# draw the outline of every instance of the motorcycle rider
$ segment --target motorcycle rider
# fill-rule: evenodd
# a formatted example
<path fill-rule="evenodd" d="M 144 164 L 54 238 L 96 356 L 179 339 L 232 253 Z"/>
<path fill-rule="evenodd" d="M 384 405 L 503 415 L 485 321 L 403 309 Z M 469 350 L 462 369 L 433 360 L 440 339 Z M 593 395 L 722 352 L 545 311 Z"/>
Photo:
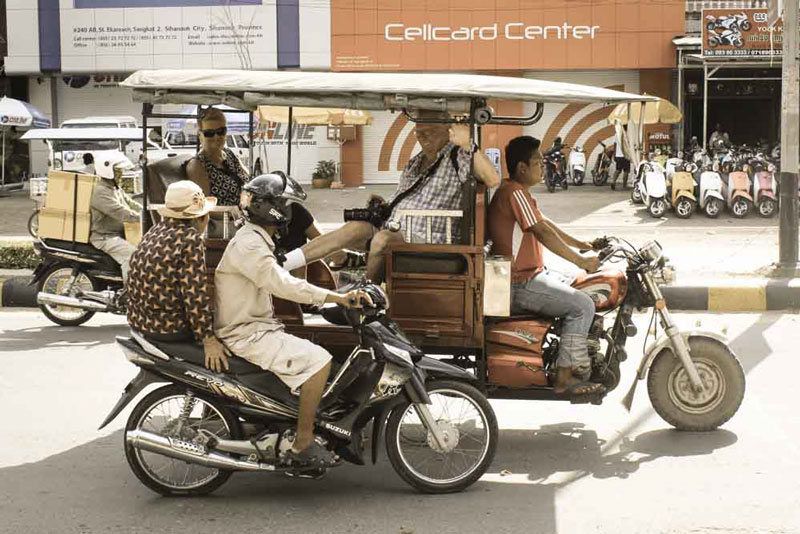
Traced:
<path fill-rule="evenodd" d="M 588 272 L 597 271 L 600 262 L 596 255 L 580 255 L 573 248 L 591 250 L 593 245 L 570 236 L 553 222 L 542 215 L 528 189 L 542 181 L 543 163 L 539 140 L 528 135 L 512 139 L 505 148 L 506 162 L 510 179 L 503 182 L 493 197 L 489 209 L 489 234 L 492 241 L 492 254 L 512 257 L 512 312 L 518 314 L 533 312 L 564 319 L 557 361 L 557 372 L 554 387 L 556 393 L 576 400 L 601 392 L 602 385 L 585 381 L 591 372 L 591 363 L 588 354 L 588 334 L 595 312 L 594 301 L 586 294 L 573 288 L 558 275 L 546 269 L 543 263 L 543 245 L 553 252 Z"/>
<path fill-rule="evenodd" d="M 372 304 L 366 292 L 352 291 L 343 295 L 326 290 L 294 277 L 278 263 L 274 251 L 276 234 L 288 226 L 290 210 L 286 200 L 300 201 L 285 178 L 275 173 L 257 176 L 243 187 L 240 205 L 248 220 L 229 243 L 216 270 L 215 279 L 216 307 L 215 326 L 217 335 L 233 353 L 277 375 L 300 399 L 297 429 L 289 457 L 302 465 L 313 462 L 320 466 L 333 465 L 335 456 L 316 440 L 313 432 L 315 416 L 330 370 L 331 355 L 322 347 L 304 339 L 286 333 L 282 324 L 275 316 L 272 295 L 299 303 L 321 306 L 326 303 L 334 303 L 349 307 L 359 306 L 361 301 Z"/>
<path fill-rule="evenodd" d="M 94 186 L 90 203 L 91 221 L 90 235 L 89 240 L 92 245 L 112 257 L 121 266 L 123 280 L 127 279 L 130 259 L 136 247 L 124 239 L 124 222 L 139 222 L 142 208 L 140 204 L 132 199 L 120 188 L 118 182 L 121 177 L 123 168 L 130 163 L 126 161 L 115 163 L 108 161 L 104 162 L 99 171 L 101 178 Z"/>

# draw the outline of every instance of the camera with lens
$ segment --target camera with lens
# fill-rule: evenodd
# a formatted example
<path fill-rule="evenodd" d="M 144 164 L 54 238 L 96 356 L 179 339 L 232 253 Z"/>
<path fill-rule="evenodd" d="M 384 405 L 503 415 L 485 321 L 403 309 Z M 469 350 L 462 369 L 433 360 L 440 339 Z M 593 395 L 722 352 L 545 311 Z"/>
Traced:
<path fill-rule="evenodd" d="M 365 221 L 370 223 L 377 228 L 382 228 L 391 214 L 391 206 L 385 202 L 383 198 L 374 195 L 369 201 L 366 208 L 344 209 L 344 221 Z"/>

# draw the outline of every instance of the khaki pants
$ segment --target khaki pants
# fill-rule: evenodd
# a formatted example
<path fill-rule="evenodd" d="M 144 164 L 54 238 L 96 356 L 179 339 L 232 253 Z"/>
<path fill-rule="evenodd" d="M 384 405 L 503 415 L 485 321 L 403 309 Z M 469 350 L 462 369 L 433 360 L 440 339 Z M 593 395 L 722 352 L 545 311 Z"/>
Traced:
<path fill-rule="evenodd" d="M 123 280 L 127 280 L 130 259 L 136 248 L 136 247 L 121 237 L 115 236 L 103 236 L 101 237 L 94 237 L 90 238 L 91 244 L 97 248 L 110 256 L 120 265 L 122 272 Z"/>

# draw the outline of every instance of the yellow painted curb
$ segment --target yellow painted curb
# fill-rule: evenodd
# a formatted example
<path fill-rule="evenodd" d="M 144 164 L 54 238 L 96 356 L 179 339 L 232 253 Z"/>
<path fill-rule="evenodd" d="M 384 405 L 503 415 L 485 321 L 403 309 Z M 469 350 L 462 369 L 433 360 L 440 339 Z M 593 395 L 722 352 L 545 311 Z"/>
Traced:
<path fill-rule="evenodd" d="M 731 312 L 740 311 L 750 312 L 763 311 L 767 310 L 766 286 L 727 286 L 715 287 L 713 286 L 708 288 L 708 311 L 727 311 Z"/>

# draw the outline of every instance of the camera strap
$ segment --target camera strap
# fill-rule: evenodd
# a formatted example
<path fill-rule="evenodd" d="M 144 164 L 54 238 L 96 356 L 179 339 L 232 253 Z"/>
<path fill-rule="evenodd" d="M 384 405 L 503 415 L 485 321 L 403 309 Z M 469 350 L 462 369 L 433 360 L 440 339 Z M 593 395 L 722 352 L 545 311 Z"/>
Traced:
<path fill-rule="evenodd" d="M 398 204 L 419 188 L 423 182 L 436 173 L 441 162 L 444 158 L 446 154 L 441 154 L 438 158 L 428 169 L 423 175 L 421 175 L 413 185 L 398 195 L 388 206 L 388 212 L 391 213 Z M 458 146 L 454 146 L 448 153 L 457 175 L 459 171 L 458 154 Z"/>

